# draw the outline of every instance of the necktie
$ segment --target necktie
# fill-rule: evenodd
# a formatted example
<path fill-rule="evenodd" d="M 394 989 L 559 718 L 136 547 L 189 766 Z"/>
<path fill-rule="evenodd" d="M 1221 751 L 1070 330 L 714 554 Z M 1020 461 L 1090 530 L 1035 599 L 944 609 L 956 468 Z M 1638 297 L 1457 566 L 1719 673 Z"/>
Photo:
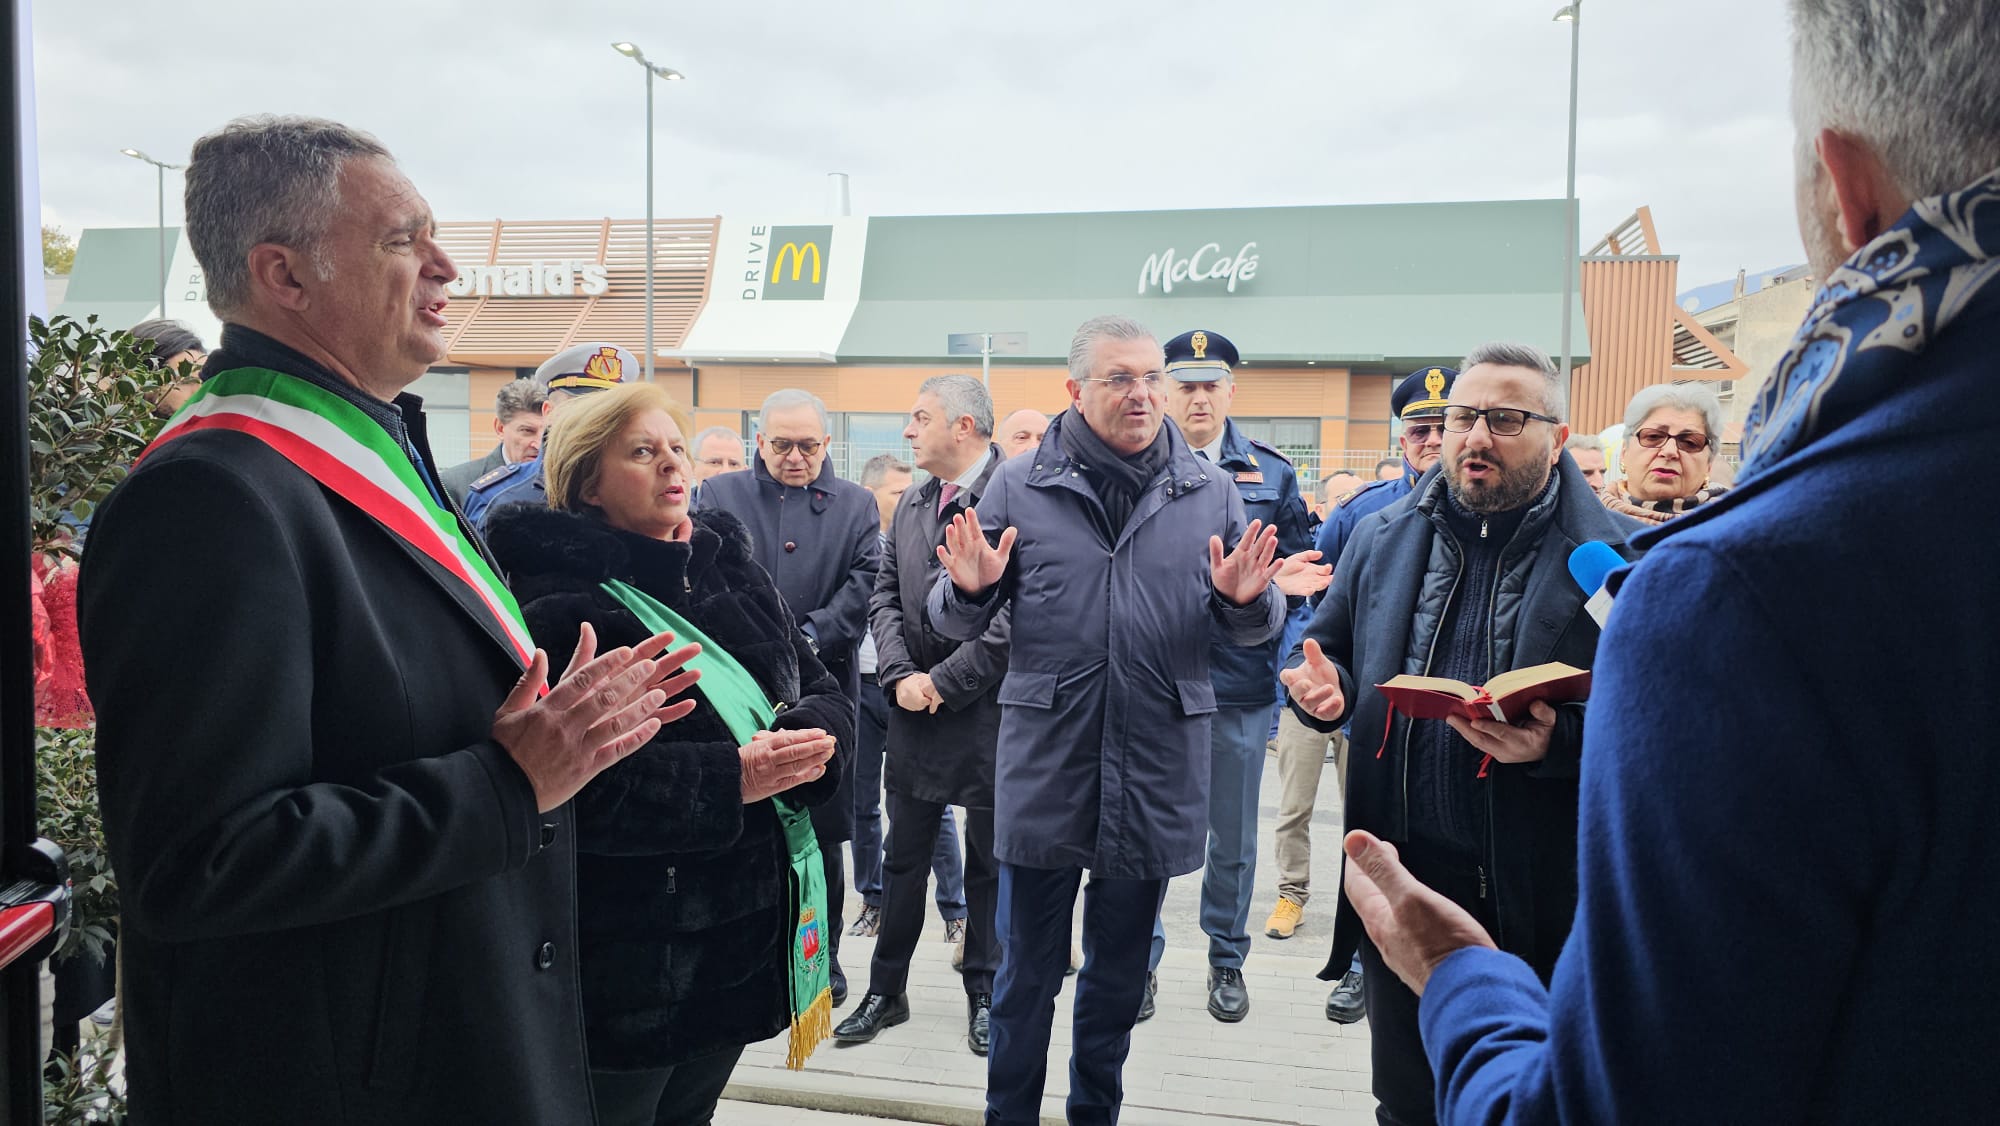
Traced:
<path fill-rule="evenodd" d="M 1206 450 L 1197 450 L 1196 452 L 1198 457 L 1205 461 L 1211 460 Z"/>
<path fill-rule="evenodd" d="M 938 506 L 938 513 L 941 517 L 949 505 L 960 490 L 959 486 L 951 481 L 942 485 Z"/>

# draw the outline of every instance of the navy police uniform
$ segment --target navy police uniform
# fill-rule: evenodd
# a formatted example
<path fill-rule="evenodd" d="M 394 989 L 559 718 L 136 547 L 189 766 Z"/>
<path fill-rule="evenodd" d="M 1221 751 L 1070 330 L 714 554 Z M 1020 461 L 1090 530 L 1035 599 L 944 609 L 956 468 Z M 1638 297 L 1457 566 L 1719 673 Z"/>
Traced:
<path fill-rule="evenodd" d="M 1241 971 L 1249 949 L 1248 921 L 1254 882 L 1259 798 L 1266 743 L 1273 717 L 1273 685 L 1286 648 L 1282 634 L 1256 646 L 1237 646 L 1218 638 L 1211 648 L 1210 671 L 1218 711 L 1211 722 L 1208 836 L 1200 903 L 1200 923 L 1209 940 L 1211 1014 L 1224 1021 L 1240 1020 L 1247 1010 L 1239 976 L 1234 978 L 1235 1001 L 1217 995 L 1218 985 Z M 1311 548 L 1311 517 L 1291 461 L 1275 447 L 1245 435 L 1233 421 L 1225 420 L 1219 447 L 1200 452 L 1231 478 L 1244 504 L 1246 518 L 1277 528 L 1279 556 L 1288 556 Z M 1176 337 L 1165 344 L 1166 374 L 1181 382 L 1228 381 L 1240 355 L 1231 341 L 1214 331 L 1195 330 Z M 1157 969 L 1165 945 L 1164 930 L 1156 920 L 1150 967 Z"/>
<path fill-rule="evenodd" d="M 1364 485 L 1340 500 L 1321 525 L 1315 544 L 1323 563 L 1336 564 L 1353 530 L 1365 516 L 1383 509 L 1413 492 L 1420 475 L 1406 458 L 1401 476 Z M 1440 422 L 1452 386 L 1459 373 L 1454 369 L 1434 366 L 1414 371 L 1400 381 L 1392 396 L 1392 413 L 1404 421 Z"/>
<path fill-rule="evenodd" d="M 602 341 L 578 344 L 553 356 L 539 367 L 532 378 L 547 391 L 576 394 L 608 389 L 624 384 L 627 373 L 636 373 L 640 367 L 632 352 Z M 464 503 L 465 518 L 483 531 L 489 515 L 503 505 L 528 504 L 545 508 L 548 502 L 542 462 L 538 458 L 500 467 L 474 481 Z"/>

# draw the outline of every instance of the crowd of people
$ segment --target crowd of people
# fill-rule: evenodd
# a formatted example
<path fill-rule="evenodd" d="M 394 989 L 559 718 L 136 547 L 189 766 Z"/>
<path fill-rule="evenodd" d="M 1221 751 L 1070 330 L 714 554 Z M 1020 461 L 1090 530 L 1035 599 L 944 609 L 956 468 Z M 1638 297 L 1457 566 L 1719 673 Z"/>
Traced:
<path fill-rule="evenodd" d="M 1571 432 L 1564 374 L 1536 347 L 1500 340 L 1406 375 L 1391 395 L 1399 457 L 1302 484 L 1291 460 L 1232 421 L 1238 347 L 1214 328 L 1162 336 L 1123 315 L 1091 318 L 1072 339 L 1066 403 L 998 418 L 986 386 L 963 374 L 926 379 L 908 409 L 909 464 L 887 454 L 840 478 L 825 404 L 802 389 L 771 394 L 750 437 L 692 420 L 617 342 L 578 343 L 498 392 L 491 454 L 438 467 L 410 384 L 443 356 L 448 258 L 423 198 L 373 137 L 322 119 L 242 118 L 198 141 L 187 173 L 187 225 L 224 332 L 213 353 L 177 325 L 141 325 L 159 363 L 205 362 L 158 404 L 171 421 L 96 516 L 76 593 L 108 840 L 119 876 L 133 1122 L 707 1123 L 746 1046 L 786 1033 L 794 1067 L 826 1039 L 860 1046 L 910 1019 L 909 974 L 933 905 L 965 992 L 965 1048 L 986 1058 L 988 1123 L 1039 1122 L 1058 989 L 1075 973 L 1067 1115 L 1073 1123 L 1116 1123 L 1134 1026 L 1156 1012 L 1167 881 L 1200 870 L 1208 1014 L 1227 1025 L 1248 1017 L 1259 795 L 1268 752 L 1280 773 L 1269 941 L 1291 940 L 1311 899 L 1309 826 L 1331 765 L 1345 831 L 1325 1016 L 1367 1023 L 1380 1122 L 1974 1121 L 1992 1104 L 1981 1064 L 1999 1044 L 1989 765 L 1978 707 L 1936 706 L 1933 674 L 1989 693 L 2000 609 L 1977 552 L 1900 551 L 1964 516 L 1945 489 L 1991 443 L 2000 142 L 1991 114 L 1915 119 L 1946 96 L 1999 95 L 1982 52 L 2000 42 L 2000 11 L 1859 0 L 1796 0 L 1802 225 L 1822 295 L 1750 418 L 1737 484 L 1713 392 L 1663 383 L 1631 398 L 1616 447 Z M 1504 715 L 1414 716 L 1376 687 L 1405 673 L 1477 684 L 1553 661 L 1593 672 L 1591 689 Z M 853 997 L 841 937 L 875 939 Z M 199 578 L 185 599 L 157 598 L 161 572 Z"/>

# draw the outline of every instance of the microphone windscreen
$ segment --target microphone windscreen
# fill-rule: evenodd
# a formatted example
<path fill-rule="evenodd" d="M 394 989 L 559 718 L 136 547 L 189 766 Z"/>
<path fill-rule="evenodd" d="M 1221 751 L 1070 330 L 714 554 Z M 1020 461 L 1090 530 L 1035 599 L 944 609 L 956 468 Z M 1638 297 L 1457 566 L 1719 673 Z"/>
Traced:
<path fill-rule="evenodd" d="M 1613 570 L 1626 565 L 1626 560 L 1615 550 L 1603 542 L 1593 541 L 1579 545 L 1569 556 L 1568 565 L 1570 572 L 1580 588 L 1587 594 L 1594 594 L 1603 588 L 1606 578 Z"/>

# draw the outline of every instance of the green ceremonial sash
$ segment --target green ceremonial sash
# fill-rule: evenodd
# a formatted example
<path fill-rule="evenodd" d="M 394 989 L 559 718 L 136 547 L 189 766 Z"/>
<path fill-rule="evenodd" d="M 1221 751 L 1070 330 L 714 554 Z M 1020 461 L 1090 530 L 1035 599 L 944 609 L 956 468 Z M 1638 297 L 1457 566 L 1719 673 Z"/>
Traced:
<path fill-rule="evenodd" d="M 807 810 L 776 797 L 773 801 L 785 834 L 791 868 L 792 911 L 787 937 L 792 1024 L 787 1066 L 798 1070 L 830 1031 L 832 1011 L 830 965 L 823 932 L 828 892 L 820 849 Z M 697 642 L 702 651 L 686 666 L 701 673 L 695 687 L 716 710 L 739 745 L 748 744 L 759 730 L 767 730 L 777 713 L 756 680 L 729 652 L 668 606 L 640 590 L 614 579 L 602 584 L 602 588 L 655 633 L 671 631 L 680 643 Z"/>

